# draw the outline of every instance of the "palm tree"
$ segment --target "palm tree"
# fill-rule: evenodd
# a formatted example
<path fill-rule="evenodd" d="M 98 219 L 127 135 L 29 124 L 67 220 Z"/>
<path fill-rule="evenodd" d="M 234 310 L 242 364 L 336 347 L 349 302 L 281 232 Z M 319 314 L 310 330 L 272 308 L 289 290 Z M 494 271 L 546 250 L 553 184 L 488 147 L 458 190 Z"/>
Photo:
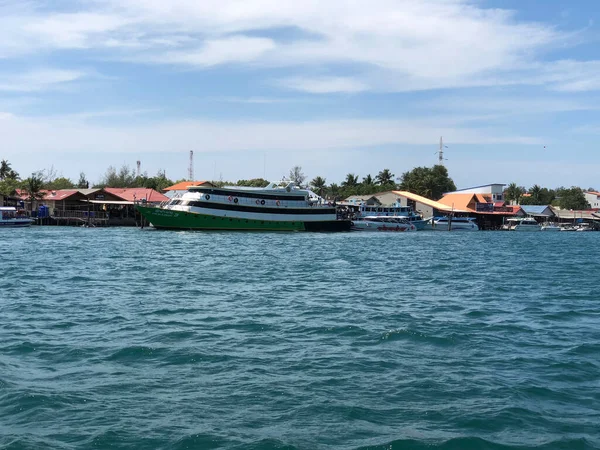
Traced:
<path fill-rule="evenodd" d="M 380 171 L 376 177 L 376 180 L 378 184 L 383 185 L 393 184 L 394 176 L 394 175 L 389 169 L 385 169 L 381 171 Z"/>
<path fill-rule="evenodd" d="M 535 184 L 529 191 L 531 195 L 531 199 L 534 204 L 539 205 L 541 202 L 541 193 L 542 189 L 539 185 Z"/>
<path fill-rule="evenodd" d="M 28 199 L 31 203 L 31 210 L 33 213 L 34 207 L 34 202 L 41 199 L 45 197 L 45 193 L 41 192 L 44 183 L 40 173 L 32 173 L 31 177 L 27 178 L 23 183 L 23 187 L 28 195 Z"/>
<path fill-rule="evenodd" d="M 0 180 L 12 179 L 16 179 L 18 178 L 18 174 L 11 168 L 11 164 L 6 160 L 2 160 L 1 162 L 0 160 Z"/>
<path fill-rule="evenodd" d="M 326 179 L 320 176 L 316 176 L 310 183 L 311 188 L 321 197 L 323 197 L 326 189 Z"/>
<path fill-rule="evenodd" d="M 363 185 L 366 186 L 372 186 L 375 184 L 373 179 L 371 175 L 369 174 L 365 177 L 363 177 L 362 182 Z"/>
<path fill-rule="evenodd" d="M 342 184 L 343 187 L 348 188 L 356 187 L 358 184 L 358 176 L 351 173 L 350 173 L 346 175 L 346 178 Z"/>
<path fill-rule="evenodd" d="M 506 195 L 506 200 L 510 202 L 513 202 L 518 205 L 522 196 L 523 192 L 519 186 L 515 183 L 513 182 L 507 187 L 505 197 Z"/>
<path fill-rule="evenodd" d="M 340 192 L 340 188 L 336 183 L 332 183 L 329 187 L 329 191 L 330 195 L 333 199 L 335 201 L 339 198 Z"/>

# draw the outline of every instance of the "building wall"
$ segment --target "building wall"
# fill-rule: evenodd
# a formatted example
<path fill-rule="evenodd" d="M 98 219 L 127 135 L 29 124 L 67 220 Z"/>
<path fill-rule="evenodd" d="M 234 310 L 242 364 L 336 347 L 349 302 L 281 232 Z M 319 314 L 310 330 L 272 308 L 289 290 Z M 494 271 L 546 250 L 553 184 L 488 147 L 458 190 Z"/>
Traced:
<path fill-rule="evenodd" d="M 588 203 L 590 204 L 591 208 L 600 208 L 600 198 L 597 194 L 589 193 L 584 193 L 585 197 Z"/>
<path fill-rule="evenodd" d="M 465 193 L 482 194 L 486 194 L 491 195 L 492 202 L 497 202 L 504 201 L 504 185 L 500 184 L 491 184 L 488 185 L 461 190 L 454 191 L 453 193 Z"/>
<path fill-rule="evenodd" d="M 434 212 L 433 208 L 429 206 L 422 203 L 413 201 L 407 198 L 402 196 L 398 196 L 394 194 L 396 198 L 397 203 L 401 206 L 411 206 L 415 212 L 422 214 L 424 218 L 426 218 L 434 216 Z"/>

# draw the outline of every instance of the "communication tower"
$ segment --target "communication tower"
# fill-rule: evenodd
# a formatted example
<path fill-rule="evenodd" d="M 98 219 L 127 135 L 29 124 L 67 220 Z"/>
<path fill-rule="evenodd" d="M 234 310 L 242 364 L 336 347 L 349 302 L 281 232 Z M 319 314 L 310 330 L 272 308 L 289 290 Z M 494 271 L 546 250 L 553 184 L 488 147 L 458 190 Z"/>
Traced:
<path fill-rule="evenodd" d="M 141 162 L 142 161 L 138 160 L 136 162 L 137 169 L 136 176 L 139 177 L 140 177 L 141 173 Z"/>
<path fill-rule="evenodd" d="M 194 180 L 194 176 L 193 157 L 194 153 L 193 150 L 190 150 L 189 155 L 189 162 L 188 175 L 189 181 L 193 181 Z"/>
<path fill-rule="evenodd" d="M 440 137 L 440 144 L 439 151 L 435 153 L 438 154 L 438 164 L 440 165 L 444 165 L 444 160 L 445 160 L 443 152 L 444 152 L 444 148 L 448 148 L 443 145 L 443 139 L 444 138 Z"/>

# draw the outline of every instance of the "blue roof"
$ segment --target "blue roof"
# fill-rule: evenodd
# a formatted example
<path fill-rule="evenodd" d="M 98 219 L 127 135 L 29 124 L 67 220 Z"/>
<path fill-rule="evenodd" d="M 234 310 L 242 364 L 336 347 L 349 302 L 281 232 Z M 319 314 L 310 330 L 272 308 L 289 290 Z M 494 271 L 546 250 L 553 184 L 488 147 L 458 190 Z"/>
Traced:
<path fill-rule="evenodd" d="M 545 211 L 550 208 L 549 207 L 548 205 L 520 205 L 523 210 L 526 214 L 539 214 L 537 215 L 543 214 L 548 212 L 552 215 L 552 211 Z"/>

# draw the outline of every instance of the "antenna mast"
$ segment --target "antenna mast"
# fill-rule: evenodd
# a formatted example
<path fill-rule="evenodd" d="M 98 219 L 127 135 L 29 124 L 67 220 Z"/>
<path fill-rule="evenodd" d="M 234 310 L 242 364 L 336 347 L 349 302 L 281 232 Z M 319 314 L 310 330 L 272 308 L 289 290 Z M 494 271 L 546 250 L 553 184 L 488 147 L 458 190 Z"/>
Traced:
<path fill-rule="evenodd" d="M 438 164 L 441 165 L 443 165 L 444 158 L 443 157 L 443 139 L 444 138 L 440 137 L 440 146 L 438 154 L 439 160 Z"/>
<path fill-rule="evenodd" d="M 189 181 L 193 181 L 194 179 L 194 175 L 193 158 L 193 154 L 194 154 L 193 150 L 190 150 L 189 155 L 189 160 L 188 177 Z"/>

